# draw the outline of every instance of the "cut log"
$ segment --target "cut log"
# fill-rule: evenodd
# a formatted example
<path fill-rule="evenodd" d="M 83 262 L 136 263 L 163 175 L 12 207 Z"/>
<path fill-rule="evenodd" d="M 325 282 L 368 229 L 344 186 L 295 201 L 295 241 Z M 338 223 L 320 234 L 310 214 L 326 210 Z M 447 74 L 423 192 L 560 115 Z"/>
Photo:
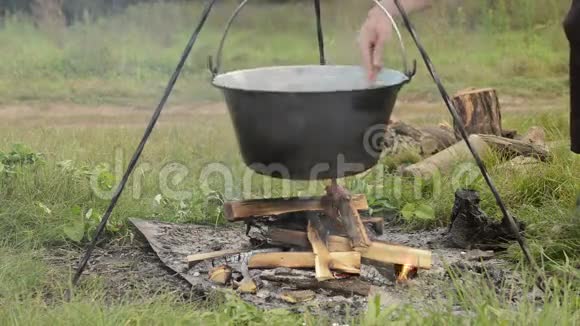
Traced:
<path fill-rule="evenodd" d="M 407 247 L 406 246 L 396 245 L 378 241 L 373 241 L 367 250 L 361 253 L 361 257 L 365 260 L 386 264 L 406 264 L 415 266 L 422 269 L 430 269 L 432 264 L 432 255 L 430 251 Z M 300 248 L 309 248 L 310 246 L 306 233 L 301 231 L 279 229 L 271 228 L 267 237 L 271 239 L 273 245 L 288 246 Z M 327 239 L 327 247 L 330 252 L 343 252 L 351 250 L 350 239 L 343 237 L 330 235 Z"/>
<path fill-rule="evenodd" d="M 333 182 L 333 184 L 327 187 L 327 195 L 323 197 L 323 203 L 326 213 L 329 218 L 336 218 L 344 229 L 351 240 L 353 249 L 356 251 L 363 252 L 368 248 L 371 242 L 354 203 L 352 202 L 350 194 L 336 183 Z"/>
<path fill-rule="evenodd" d="M 416 141 L 420 141 L 423 136 L 423 135 L 422 131 L 408 124 L 401 121 L 398 121 L 388 126 L 393 129 L 397 135 L 400 135 L 410 137 Z"/>
<path fill-rule="evenodd" d="M 243 280 L 237 284 L 237 291 L 241 293 L 246 293 L 255 294 L 257 291 L 257 286 L 253 279 L 249 278 L 243 278 Z"/>
<path fill-rule="evenodd" d="M 228 202 L 224 204 L 224 209 L 225 217 L 231 222 L 241 221 L 249 218 L 263 216 L 274 216 L 292 212 L 307 211 L 322 211 L 324 208 L 321 202 L 322 197 L 315 197 L 311 198 L 300 198 L 278 199 L 264 199 L 240 201 Z M 353 195 L 352 200 L 354 207 L 358 210 L 368 210 L 368 204 L 365 195 Z"/>
<path fill-rule="evenodd" d="M 426 127 L 421 129 L 422 136 L 420 140 L 421 152 L 422 155 L 432 155 L 437 153 L 457 143 L 457 139 L 452 131 L 445 128 L 435 127 Z"/>
<path fill-rule="evenodd" d="M 477 135 L 492 148 L 498 152 L 507 159 L 511 159 L 520 156 L 532 157 L 544 161 L 548 161 L 551 159 L 551 155 L 546 146 L 534 144 L 528 141 L 518 140 L 489 135 Z"/>
<path fill-rule="evenodd" d="M 521 140 L 524 142 L 537 145 L 544 146 L 545 144 L 545 136 L 546 138 L 545 132 L 543 128 L 534 126 L 534 127 L 529 128 L 526 134 L 525 134 Z"/>
<path fill-rule="evenodd" d="M 469 160 L 474 160 L 464 140 L 458 143 L 442 151 L 415 164 L 409 166 L 403 169 L 403 174 L 407 176 L 413 176 L 428 177 L 432 176 L 437 172 L 444 174 L 451 172 L 457 163 Z M 471 135 L 469 138 L 470 143 L 484 160 L 491 152 L 489 147 L 485 141 L 481 137 L 481 135 Z"/>
<path fill-rule="evenodd" d="M 383 217 L 372 217 L 370 218 L 362 218 L 362 223 L 365 225 L 370 226 L 374 230 L 377 235 L 383 235 L 384 233 L 385 221 Z"/>
<path fill-rule="evenodd" d="M 230 282 L 232 275 L 232 268 L 226 265 L 222 265 L 212 269 L 209 273 L 209 277 L 211 281 L 217 284 L 225 285 L 226 284 Z"/>
<path fill-rule="evenodd" d="M 249 268 L 260 268 L 262 269 L 284 267 L 291 268 L 315 268 L 315 254 L 311 252 L 277 252 L 275 253 L 261 253 L 253 255 L 250 259 L 249 264 Z M 329 267 L 334 270 L 352 274 L 360 274 L 361 254 L 357 252 L 330 252 L 330 262 Z"/>
<path fill-rule="evenodd" d="M 282 275 L 262 273 L 260 279 L 272 282 L 279 283 L 285 286 L 291 286 L 300 289 L 305 289 L 318 290 L 322 289 L 349 296 L 354 294 L 362 296 L 368 296 L 372 288 L 371 284 L 354 277 L 340 280 L 331 280 L 320 282 L 314 279 L 293 276 L 291 275 Z"/>
<path fill-rule="evenodd" d="M 296 212 L 274 217 L 256 217 L 251 220 L 251 225 L 255 226 L 258 228 L 277 228 L 297 230 L 303 231 L 307 229 L 308 221 L 308 212 Z M 327 218 L 324 215 L 320 220 L 326 232 L 333 235 L 348 236 L 337 218 Z M 361 217 L 362 224 L 366 226 L 367 230 L 373 230 L 378 236 L 384 233 L 384 217 Z M 262 235 L 255 233 L 253 227 L 248 235 L 252 238 L 255 238 L 263 242 L 263 238 Z"/>
<path fill-rule="evenodd" d="M 224 250 L 212 252 L 197 254 L 195 254 L 187 256 L 186 260 L 189 265 L 193 265 L 198 262 L 206 260 L 219 258 L 231 255 L 233 255 L 241 253 L 241 250 L 237 249 L 230 249 L 228 250 Z"/>
<path fill-rule="evenodd" d="M 468 134 L 489 134 L 498 136 L 502 136 L 501 117 L 500 106 L 497 94 L 495 90 L 490 88 L 484 89 L 475 89 L 471 88 L 457 93 L 453 98 L 454 104 L 462 121 L 455 121 L 455 123 L 462 123 Z M 457 138 L 461 139 L 457 125 L 455 127 Z"/>
<path fill-rule="evenodd" d="M 307 237 L 312 247 L 313 251 L 315 255 L 315 265 L 316 279 L 321 282 L 328 280 L 335 278 L 334 277 L 329 268 L 331 260 L 329 252 L 319 233 L 315 224 L 320 224 L 315 222 L 317 217 L 312 216 L 309 220 L 307 231 Z"/>
<path fill-rule="evenodd" d="M 500 136 L 511 139 L 515 139 L 517 135 L 517 130 L 513 129 L 503 129 L 502 131 L 502 135 Z"/>
<path fill-rule="evenodd" d="M 531 157 L 518 156 L 513 159 L 494 167 L 493 169 L 504 174 L 513 173 L 524 173 L 532 170 L 537 168 L 542 164 L 546 164 L 541 162 L 541 161 Z"/>
<path fill-rule="evenodd" d="M 476 191 L 465 189 L 461 189 L 455 192 L 455 201 L 452 210 L 450 228 L 445 240 L 446 244 L 451 247 L 467 249 L 496 250 L 505 249 L 507 242 L 516 240 L 507 219 L 498 223 L 489 218 L 480 208 L 480 199 L 479 195 Z M 523 230 L 525 226 L 519 222 L 519 229 Z"/>

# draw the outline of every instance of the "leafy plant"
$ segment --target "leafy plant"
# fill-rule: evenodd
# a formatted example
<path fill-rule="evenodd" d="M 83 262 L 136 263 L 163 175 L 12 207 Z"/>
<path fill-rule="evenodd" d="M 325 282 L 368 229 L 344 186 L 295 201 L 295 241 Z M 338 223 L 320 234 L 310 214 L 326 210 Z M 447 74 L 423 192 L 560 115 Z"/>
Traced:
<path fill-rule="evenodd" d="M 0 151 L 0 174 L 11 174 L 16 173 L 17 168 L 28 165 L 33 165 L 44 161 L 43 153 L 37 153 L 33 152 L 30 148 L 22 144 L 13 144 L 11 150 L 8 152 L 4 152 Z"/>
<path fill-rule="evenodd" d="M 370 196 L 368 197 L 367 197 L 369 208 L 369 214 L 372 215 L 379 214 L 383 214 L 391 212 L 394 212 L 398 209 L 390 203 L 387 199 L 383 198 L 378 198 L 374 196 Z"/>
<path fill-rule="evenodd" d="M 67 239 L 80 243 L 84 240 L 91 238 L 99 225 L 102 214 L 90 208 L 84 212 L 79 206 L 76 206 L 70 209 L 70 213 L 73 219 L 71 222 L 63 227 L 63 233 Z M 119 232 L 122 228 L 124 226 L 113 219 L 106 225 L 106 231 L 115 233 Z"/>
<path fill-rule="evenodd" d="M 423 203 L 407 203 L 400 212 L 402 216 L 405 221 L 410 222 L 417 220 L 424 222 L 431 221 L 435 219 L 435 213 L 434 208 L 430 205 Z"/>

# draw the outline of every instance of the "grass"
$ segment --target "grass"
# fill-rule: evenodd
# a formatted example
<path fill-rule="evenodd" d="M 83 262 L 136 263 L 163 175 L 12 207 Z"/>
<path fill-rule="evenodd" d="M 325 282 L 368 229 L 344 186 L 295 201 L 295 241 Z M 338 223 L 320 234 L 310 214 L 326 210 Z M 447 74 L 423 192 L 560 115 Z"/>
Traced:
<path fill-rule="evenodd" d="M 323 317 L 278 310 L 264 311 L 243 303 L 234 295 L 222 295 L 203 302 L 187 300 L 168 288 L 153 294 L 135 291 L 122 298 L 110 298 L 100 277 L 85 278 L 69 303 L 63 297 L 70 284 L 70 269 L 43 260 L 45 253 L 60 249 L 79 250 L 90 236 L 143 130 L 139 123 L 116 126 L 50 125 L 55 119 L 47 119 L 32 127 L 24 122 L 0 125 L 0 312 L 0 325 L 155 325 L 196 324 L 202 325 L 329 324 L 335 321 Z M 0 36 L 0 104 L 68 102 L 92 104 L 134 104 L 152 106 L 161 92 L 200 8 L 196 3 L 136 5 L 118 16 L 94 18 L 59 32 L 37 30 L 26 16 L 11 16 L 2 22 Z M 491 168 L 491 174 L 510 211 L 525 223 L 531 250 L 552 283 L 542 302 L 533 299 L 533 281 L 516 245 L 509 248 L 505 255 L 522 274 L 523 294 L 516 303 L 507 284 L 498 293 L 488 286 L 486 279 L 463 277 L 455 279 L 446 299 L 431 308 L 396 305 L 383 308 L 374 303 L 360 316 L 352 316 L 344 322 L 363 325 L 402 324 L 578 325 L 579 317 L 580 212 L 573 210 L 580 190 L 580 158 L 571 154 L 563 144 L 553 147 L 554 161 L 519 171 Z M 468 86 L 497 88 L 503 97 L 524 97 L 531 108 L 544 97 L 554 108 L 549 111 L 507 112 L 502 116 L 505 127 L 524 131 L 531 126 L 544 126 L 549 142 L 568 139 L 566 105 L 566 43 L 559 24 L 566 8 L 560 1 L 527 2 L 516 0 L 510 2 L 498 1 L 494 11 L 470 1 L 459 9 L 440 5 L 430 11 L 413 16 L 419 31 L 450 91 Z M 176 222 L 222 224 L 221 202 L 226 199 L 283 195 L 283 183 L 275 180 L 268 191 L 269 179 L 254 175 L 251 187 L 244 187 L 245 168 L 240 157 L 231 124 L 225 114 L 194 114 L 180 121 L 165 121 L 156 128 L 132 179 L 113 214 L 106 238 L 112 243 L 132 241 L 126 217 L 143 217 Z M 492 196 L 476 172 L 454 183 L 450 175 L 438 181 L 401 178 L 392 173 L 393 164 L 418 160 L 414 153 L 404 153 L 397 157 L 385 157 L 369 174 L 344 180 L 350 190 L 366 194 L 375 212 L 394 209 L 410 213 L 399 222 L 414 230 L 447 225 L 456 188 L 467 185 L 481 191 L 483 209 L 492 216 L 500 217 Z M 234 28 L 225 50 L 224 70 L 264 65 L 318 62 L 309 4 L 273 5 L 262 4 L 247 9 Z M 233 5 L 217 7 L 188 64 L 172 98 L 173 104 L 218 99 L 218 95 L 209 85 L 205 58 L 214 51 L 223 24 Z M 353 1 L 324 7 L 329 57 L 333 63 L 358 63 L 354 40 L 365 9 Z M 420 64 L 417 78 L 403 91 L 405 99 L 428 99 L 436 93 Z M 320 194 L 323 183 L 292 182 L 291 195 Z M 432 112 L 422 112 L 413 121 L 432 124 Z M 395 51 L 387 51 L 388 66 L 399 66 Z M 521 15 L 509 15 L 511 4 L 525 8 Z M 504 163 L 498 158 L 490 158 L 489 167 Z M 226 187 L 222 177 L 231 175 L 231 188 Z M 456 313 L 458 307 L 467 312 Z"/>
<path fill-rule="evenodd" d="M 61 31 L 36 29 L 27 17 L 17 15 L 6 18 L 0 27 L 0 101 L 4 103 L 50 101 L 61 101 L 83 103 L 151 104 L 157 99 L 175 66 L 200 11 L 200 5 L 194 3 L 160 4 L 132 6 L 124 13 L 110 17 L 96 17 Z M 421 37 L 451 91 L 466 87 L 495 87 L 509 94 L 532 97 L 552 97 L 565 95 L 568 47 L 560 24 L 567 6 L 561 1 L 547 1 L 537 4 L 524 3 L 512 2 L 539 14 L 513 15 L 506 13 L 505 5 L 492 9 L 479 5 L 448 8 L 442 5 L 413 17 Z M 270 65 L 317 63 L 317 51 L 312 9 L 309 3 L 285 5 L 249 5 L 233 26 L 224 51 L 223 70 Z M 220 97 L 210 84 L 210 75 L 207 69 L 207 57 L 215 53 L 224 24 L 233 8 L 233 3 L 228 2 L 215 9 L 200 37 L 173 96 L 174 102 L 185 103 Z M 329 63 L 358 64 L 359 58 L 355 40 L 367 6 L 360 6 L 356 0 L 323 7 Z M 431 96 L 435 93 L 426 71 L 421 63 L 415 81 L 405 88 L 403 95 L 410 98 Z M 386 53 L 386 66 L 402 69 L 396 42 L 391 42 Z M 420 58 L 409 38 L 405 33 L 407 45 L 413 58 Z"/>
<path fill-rule="evenodd" d="M 68 286 L 69 270 L 41 262 L 43 250 L 78 247 L 64 229 L 76 226 L 89 209 L 98 220 L 109 201 L 96 195 L 90 179 L 102 190 L 111 189 L 115 182 L 110 173 L 116 168 L 98 168 L 107 163 L 115 167 L 116 156 L 122 160 L 117 166 L 125 166 L 141 127 L 107 128 L 51 128 L 32 130 L 15 127 L 2 128 L 4 152 L 9 152 L 11 143 L 24 142 L 32 149 L 14 148 L 22 157 L 44 153 L 36 163 L 12 167 L 12 173 L 0 177 L 0 231 L 3 247 L 0 268 L 0 324 L 19 324 L 75 324 L 82 320 L 98 325 L 126 323 L 145 324 L 219 324 L 228 321 L 232 324 L 297 323 L 321 323 L 318 317 L 296 315 L 280 311 L 261 311 L 242 303 L 234 295 L 212 303 L 200 304 L 194 309 L 176 293 L 161 291 L 156 295 L 133 294 L 111 303 L 98 279 L 87 279 L 71 303 L 62 301 L 63 292 Z M 353 317 L 352 324 L 377 325 L 387 320 L 408 324 L 472 323 L 477 324 L 527 323 L 540 324 L 557 318 L 572 325 L 578 321 L 578 301 L 573 297 L 578 290 L 576 267 L 580 261 L 578 216 L 573 214 L 574 201 L 580 190 L 580 160 L 561 146 L 553 150 L 556 159 L 551 163 L 508 176 L 503 170 L 491 169 L 493 177 L 510 210 L 527 224 L 528 237 L 533 254 L 560 289 L 540 307 L 533 300 L 510 304 L 499 294 L 488 292 L 476 279 L 459 281 L 447 300 L 439 306 L 419 309 L 407 306 L 370 310 L 363 316 Z M 141 164 L 113 214 L 112 224 L 118 228 L 109 229 L 108 238 L 115 241 L 129 241 L 130 233 L 125 227 L 127 217 L 136 216 L 177 222 L 222 223 L 220 201 L 226 193 L 222 179 L 217 174 L 207 180 L 212 192 L 204 192 L 199 176 L 208 163 L 217 162 L 231 167 L 235 187 L 229 198 L 243 197 L 242 183 L 244 170 L 227 117 L 223 115 L 202 115 L 187 125 L 161 124 L 146 150 Z M 434 215 L 425 219 L 401 220 L 410 228 L 427 228 L 446 225 L 456 186 L 445 176 L 440 191 L 433 191 L 433 183 L 425 182 L 417 193 L 414 189 L 414 181 L 386 173 L 381 180 L 376 173 L 389 165 L 380 164 L 365 177 L 346 179 L 349 189 L 366 193 L 374 209 L 389 208 L 402 209 L 410 203 L 423 204 L 432 208 Z M 514 113 L 505 115 L 506 125 L 522 130 L 523 126 L 542 125 L 547 129 L 549 140 L 562 139 L 561 126 L 565 121 L 563 113 L 549 115 L 538 113 L 521 122 Z M 165 167 L 175 162 L 183 164 L 190 173 L 179 182 L 166 184 L 173 190 L 192 190 L 192 198 L 172 199 L 158 179 Z M 467 183 L 481 191 L 484 209 L 493 216 L 500 216 L 480 177 Z M 307 184 L 293 183 L 293 194 L 317 194 L 322 191 L 320 183 L 310 190 Z M 251 197 L 262 196 L 265 178 L 256 177 Z M 505 256 L 516 263 L 523 261 L 519 249 L 514 244 Z M 85 238 L 95 229 L 90 217 L 82 226 Z M 451 313 L 458 305 L 470 311 L 465 316 Z M 274 182 L 273 197 L 280 194 L 281 184 Z M 400 195 L 391 189 L 398 181 L 402 188 Z M 141 180 L 138 188 L 134 180 Z"/>

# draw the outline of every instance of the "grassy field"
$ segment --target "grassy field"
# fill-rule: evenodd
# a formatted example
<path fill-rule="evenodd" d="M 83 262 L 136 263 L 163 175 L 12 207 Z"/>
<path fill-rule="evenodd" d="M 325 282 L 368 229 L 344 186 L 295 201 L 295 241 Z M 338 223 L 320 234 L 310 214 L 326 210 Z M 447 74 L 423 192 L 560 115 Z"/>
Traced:
<path fill-rule="evenodd" d="M 130 7 L 124 14 L 112 17 L 88 19 L 63 31 L 37 30 L 27 17 L 15 16 L 6 18 L 0 30 L 0 101 L 4 103 L 27 101 L 61 101 L 85 103 L 151 104 L 160 94 L 199 15 L 200 6 L 191 4 L 159 4 Z M 415 18 L 417 29 L 451 91 L 466 85 L 496 87 L 513 95 L 555 97 L 566 93 L 567 46 L 561 24 L 567 5 L 566 1 L 551 1 L 533 2 L 519 0 L 511 2 L 511 7 L 526 8 L 516 15 L 509 13 L 504 4 L 493 10 L 470 2 L 459 8 L 440 6 Z M 233 27 L 224 52 L 224 70 L 269 65 L 318 63 L 313 11 L 310 3 L 283 6 L 262 4 L 247 7 Z M 174 95 L 174 101 L 182 103 L 218 98 L 218 94 L 209 84 L 210 76 L 207 70 L 208 55 L 214 55 L 226 20 L 233 8 L 232 2 L 215 9 L 196 46 Z M 355 38 L 368 6 L 355 1 L 341 1 L 340 5 L 326 5 L 324 22 L 329 63 L 358 64 L 359 58 Z M 424 98 L 435 93 L 424 68 L 420 63 L 417 79 L 404 91 L 404 96 Z M 386 66 L 402 69 L 396 42 L 392 41 L 386 54 Z M 412 50 L 412 57 L 419 58 L 418 53 Z M 408 49 L 415 49 L 408 41 Z"/>
<path fill-rule="evenodd" d="M 166 325 L 185 324 L 216 325 L 299 324 L 314 325 L 334 322 L 324 318 L 281 311 L 261 311 L 231 296 L 200 302 L 188 300 L 174 290 L 164 288 L 153 294 L 136 291 L 121 298 L 110 298 L 100 277 L 85 278 L 70 302 L 64 301 L 64 291 L 69 287 L 71 266 L 54 265 L 45 259 L 48 253 L 66 249 L 79 254 L 107 205 L 110 194 L 140 137 L 149 111 L 130 111 L 123 106 L 153 106 L 172 70 L 200 7 L 193 4 L 157 4 L 132 7 L 120 16 L 90 19 L 59 32 L 39 31 L 26 17 L 12 16 L 0 28 L 0 103 L 11 110 L 0 109 L 0 325 Z M 524 294 L 516 304 L 486 287 L 479 278 L 456 283 L 447 299 L 437 306 L 420 310 L 411 306 L 394 306 L 383 309 L 371 304 L 368 311 L 345 322 L 352 324 L 381 325 L 389 321 L 399 324 L 577 325 L 580 321 L 579 281 L 580 251 L 580 212 L 573 209 L 580 190 L 580 159 L 567 149 L 567 48 L 560 24 L 566 8 L 566 1 L 518 2 L 526 8 L 519 16 L 509 14 L 509 6 L 499 5 L 494 12 L 470 1 L 460 9 L 441 6 L 415 16 L 419 32 L 451 91 L 469 86 L 497 88 L 506 101 L 503 126 L 524 132 L 529 126 L 544 126 L 549 142 L 560 142 L 551 148 L 555 158 L 551 163 L 520 171 L 489 169 L 511 212 L 526 223 L 531 250 L 550 281 L 550 288 L 540 302 Z M 231 5 L 217 8 L 195 49 L 170 104 L 186 106 L 186 113 L 169 111 L 151 138 L 136 172 L 114 213 L 106 235 L 109 243 L 128 243 L 133 240 L 125 219 L 139 217 L 186 223 L 223 224 L 221 204 L 224 199 L 264 196 L 268 179 L 255 176 L 251 188 L 243 186 L 244 169 L 228 116 L 221 110 L 198 111 L 186 105 L 220 99 L 208 82 L 207 55 L 212 54 Z M 310 5 L 259 5 L 240 17 L 225 50 L 225 69 L 277 64 L 317 62 L 317 51 Z M 376 212 L 386 209 L 404 210 L 412 205 L 423 205 L 433 213 L 424 218 L 400 218 L 400 224 L 416 230 L 447 225 L 456 185 L 445 175 L 437 187 L 427 180 L 416 189 L 414 179 L 402 179 L 389 171 L 394 162 L 418 159 L 413 155 L 386 157 L 368 175 L 344 180 L 352 192 L 365 192 Z M 329 58 L 333 63 L 358 63 L 354 40 L 367 6 L 350 1 L 325 7 Z M 418 123 L 448 121 L 440 105 L 426 103 L 437 98 L 422 65 L 417 77 L 401 95 L 409 103 L 398 105 L 397 114 L 403 119 Z M 462 182 L 481 191 L 484 211 L 499 218 L 499 213 L 480 176 Z M 526 293 L 533 290 L 533 280 L 515 244 L 504 255 L 525 275 Z M 323 184 L 291 183 L 292 194 L 319 194 Z M 227 188 L 218 174 L 206 174 L 218 164 L 231 172 L 233 188 Z M 71 118 L 70 112 L 50 109 L 51 102 L 88 112 Z M 94 106 L 109 106 L 124 113 L 98 117 Z M 398 67 L 397 51 L 390 51 L 386 57 L 389 66 Z M 282 183 L 274 180 L 271 196 L 281 195 Z M 457 305 L 470 313 L 452 314 Z M 490 166 L 500 165 L 499 159 L 489 159 Z"/>

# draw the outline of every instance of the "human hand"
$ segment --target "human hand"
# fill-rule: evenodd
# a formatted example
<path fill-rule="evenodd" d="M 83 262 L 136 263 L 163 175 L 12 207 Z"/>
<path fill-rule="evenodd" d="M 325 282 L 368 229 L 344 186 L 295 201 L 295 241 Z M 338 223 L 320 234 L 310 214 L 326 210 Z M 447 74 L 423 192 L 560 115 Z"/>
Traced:
<path fill-rule="evenodd" d="M 359 36 L 359 45 L 362 57 L 362 62 L 370 81 L 374 81 L 382 68 L 383 60 L 383 54 L 386 41 L 389 40 L 392 34 L 392 27 L 388 19 L 380 7 L 374 7 L 370 11 L 366 20 L 363 24 Z"/>

